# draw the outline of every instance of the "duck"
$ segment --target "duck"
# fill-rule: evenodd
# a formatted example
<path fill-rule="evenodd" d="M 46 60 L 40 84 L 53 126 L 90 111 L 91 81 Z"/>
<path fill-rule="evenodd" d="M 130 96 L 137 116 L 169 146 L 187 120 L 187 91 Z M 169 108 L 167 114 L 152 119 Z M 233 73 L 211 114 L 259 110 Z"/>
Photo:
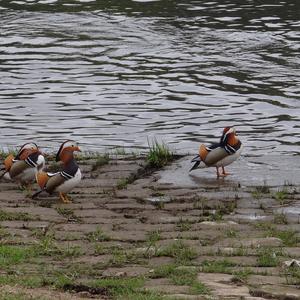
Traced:
<path fill-rule="evenodd" d="M 15 181 L 19 183 L 23 186 L 29 185 L 35 181 L 35 177 L 38 172 L 43 170 L 45 166 L 45 158 L 36 143 L 32 142 L 28 142 L 21 146 L 15 158 L 13 154 L 9 154 L 4 161 L 4 168 L 1 169 L 1 171 L 5 171 L 0 175 L 0 179 L 3 178 L 10 181 Z"/>
<path fill-rule="evenodd" d="M 225 177 L 231 175 L 225 171 L 225 167 L 237 160 L 240 157 L 243 147 L 242 143 L 238 137 L 236 131 L 235 127 L 224 127 L 219 143 L 214 144 L 208 147 L 201 143 L 199 150 L 199 154 L 190 161 L 194 164 L 190 170 L 190 172 L 194 170 L 199 168 L 214 167 L 216 168 L 217 178 L 221 177 Z M 219 172 L 220 167 L 223 171 Z"/>
<path fill-rule="evenodd" d="M 45 172 L 42 171 L 37 173 L 36 180 L 40 188 L 40 190 L 33 194 L 32 199 L 34 199 L 41 193 L 45 191 L 49 194 L 53 194 L 54 192 L 58 192 L 60 200 L 64 203 L 68 203 L 72 202 L 67 195 L 70 191 L 80 183 L 82 176 L 81 171 L 74 157 L 74 151 L 82 152 L 76 142 L 72 140 L 68 140 L 62 143 L 56 155 L 56 162 L 62 161 L 63 167 L 61 171 L 55 173 Z"/>

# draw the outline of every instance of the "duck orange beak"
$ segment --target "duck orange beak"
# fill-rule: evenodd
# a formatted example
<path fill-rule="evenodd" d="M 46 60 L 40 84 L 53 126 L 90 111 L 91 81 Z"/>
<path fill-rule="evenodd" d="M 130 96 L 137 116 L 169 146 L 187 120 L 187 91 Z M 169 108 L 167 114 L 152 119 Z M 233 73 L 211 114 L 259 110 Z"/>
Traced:
<path fill-rule="evenodd" d="M 75 148 L 74 146 L 72 150 L 75 151 L 81 152 L 81 150 L 77 145 Z"/>

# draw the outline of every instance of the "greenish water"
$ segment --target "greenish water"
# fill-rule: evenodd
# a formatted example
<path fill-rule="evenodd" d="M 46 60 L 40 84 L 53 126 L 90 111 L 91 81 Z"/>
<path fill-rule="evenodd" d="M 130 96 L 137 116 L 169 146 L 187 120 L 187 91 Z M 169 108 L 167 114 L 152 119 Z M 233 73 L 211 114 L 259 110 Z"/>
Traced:
<path fill-rule="evenodd" d="M 147 139 L 155 137 L 168 143 L 179 152 L 196 152 L 200 142 L 212 142 L 218 139 L 222 126 L 235 125 L 245 146 L 245 153 L 251 154 L 280 153 L 299 153 L 300 137 L 300 74 L 299 70 L 300 34 L 300 1 L 260 1 L 256 0 L 192 1 L 61 1 L 57 0 L 31 1 L 18 1 L 0 1 L 0 109 L 1 147 L 16 146 L 33 139 L 46 148 L 56 148 L 61 141 L 68 138 L 76 139 L 87 150 L 99 150 L 119 146 L 142 149 L 147 147 Z"/>

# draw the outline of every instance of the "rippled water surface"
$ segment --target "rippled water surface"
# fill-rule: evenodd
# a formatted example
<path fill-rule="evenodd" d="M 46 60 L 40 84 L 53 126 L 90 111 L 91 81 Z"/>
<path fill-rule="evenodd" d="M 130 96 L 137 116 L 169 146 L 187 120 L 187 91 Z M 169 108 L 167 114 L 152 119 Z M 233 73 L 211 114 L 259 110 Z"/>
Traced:
<path fill-rule="evenodd" d="M 300 153 L 300 0 L 276 1 L 272 0 L 225 0 L 221 1 L 187 0 L 136 1 L 98 0 L 67 1 L 57 0 L 24 0 L 8 1 L 0 0 L 0 107 L 1 143 L 2 147 L 19 145 L 32 138 L 45 147 L 56 148 L 63 139 L 72 138 L 83 144 L 85 149 L 98 150 L 119 146 L 138 148 L 147 147 L 147 139 L 155 137 L 168 143 L 179 152 L 196 152 L 199 142 L 211 142 L 217 139 L 223 126 L 234 124 L 237 128 L 248 154 L 281 153 Z"/>

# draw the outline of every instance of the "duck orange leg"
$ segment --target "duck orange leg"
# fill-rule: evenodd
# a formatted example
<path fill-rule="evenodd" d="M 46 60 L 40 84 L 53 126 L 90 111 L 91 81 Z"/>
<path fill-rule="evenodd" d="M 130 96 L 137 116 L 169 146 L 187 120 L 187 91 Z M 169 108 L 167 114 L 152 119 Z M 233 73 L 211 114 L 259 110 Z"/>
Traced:
<path fill-rule="evenodd" d="M 66 196 L 65 194 L 60 192 L 59 195 L 61 201 L 66 204 L 71 202 Z"/>
<path fill-rule="evenodd" d="M 66 201 L 66 203 L 72 203 L 72 198 L 71 198 L 65 194 L 64 193 L 64 198 Z"/>
<path fill-rule="evenodd" d="M 229 172 L 228 174 L 225 170 L 224 166 L 222 166 L 222 172 L 223 176 L 227 176 L 231 174 Z"/>
<path fill-rule="evenodd" d="M 220 176 L 219 169 L 220 168 L 216 167 L 217 177 L 218 179 Z"/>

